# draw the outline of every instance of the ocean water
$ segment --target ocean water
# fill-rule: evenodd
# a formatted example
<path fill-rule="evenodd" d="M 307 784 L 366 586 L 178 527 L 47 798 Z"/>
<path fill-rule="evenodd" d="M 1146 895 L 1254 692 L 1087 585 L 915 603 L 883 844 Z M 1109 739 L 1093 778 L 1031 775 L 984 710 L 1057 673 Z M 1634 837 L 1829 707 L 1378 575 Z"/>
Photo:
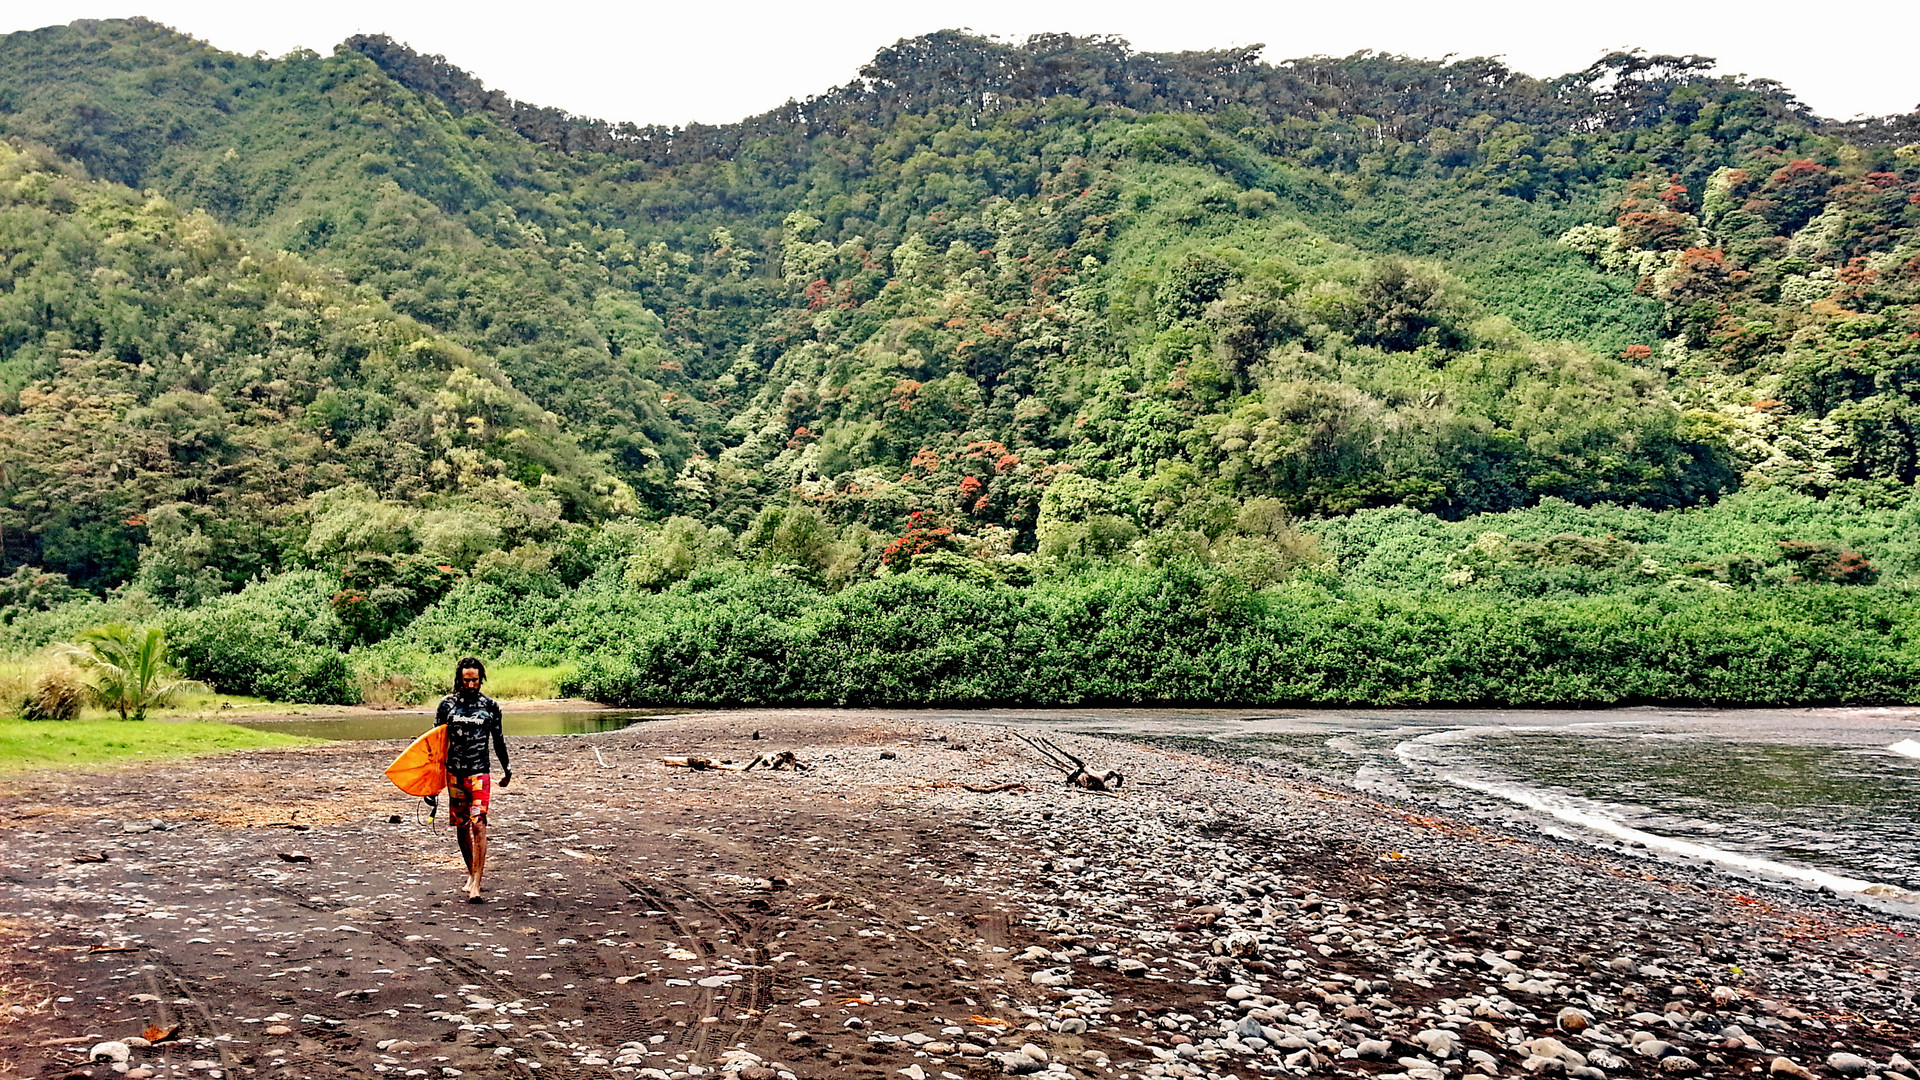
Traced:
<path fill-rule="evenodd" d="M 1280 713 L 1201 710 L 1026 714 L 1028 719 L 1077 731 L 1148 739 L 1257 761 L 1351 785 L 1382 797 L 1425 803 L 1468 816 L 1527 821 L 1557 835 L 1595 845 L 1636 848 L 1808 888 L 1825 888 L 1920 911 L 1920 760 L 1906 755 L 1920 736 L 1920 708 L 1703 710 L 1642 708 L 1607 710 L 1318 710 Z"/>

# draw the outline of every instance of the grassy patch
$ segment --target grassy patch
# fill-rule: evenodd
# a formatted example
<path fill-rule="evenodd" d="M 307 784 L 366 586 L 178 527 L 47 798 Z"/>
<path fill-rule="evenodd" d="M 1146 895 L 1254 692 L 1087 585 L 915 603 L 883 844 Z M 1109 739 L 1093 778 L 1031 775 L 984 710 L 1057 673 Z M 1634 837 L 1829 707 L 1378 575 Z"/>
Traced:
<path fill-rule="evenodd" d="M 562 680 L 573 672 L 576 666 L 570 663 L 553 665 L 511 664 L 504 663 L 488 667 L 485 692 L 497 700 L 544 700 L 562 697 L 559 687 Z"/>
<path fill-rule="evenodd" d="M 0 721 L 0 773 L 42 768 L 77 767 L 153 761 L 233 750 L 281 747 L 324 741 L 302 737 L 257 731 L 217 722 L 137 722 L 116 720 L 40 721 Z"/>

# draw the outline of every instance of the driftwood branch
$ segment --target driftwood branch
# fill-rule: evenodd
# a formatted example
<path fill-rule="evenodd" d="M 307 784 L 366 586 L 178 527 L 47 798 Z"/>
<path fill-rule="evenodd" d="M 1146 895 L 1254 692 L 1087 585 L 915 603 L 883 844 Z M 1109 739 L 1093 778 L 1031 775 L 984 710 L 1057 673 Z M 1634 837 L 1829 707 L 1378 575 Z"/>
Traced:
<path fill-rule="evenodd" d="M 1066 773 L 1064 783 L 1093 792 L 1110 793 L 1118 790 L 1124 782 L 1124 775 L 1117 770 L 1094 771 L 1088 768 L 1086 762 L 1043 736 L 1030 737 L 1020 732 L 1012 733 L 1031 748 L 1048 764 Z"/>
<path fill-rule="evenodd" d="M 792 750 L 758 755 L 744 764 L 717 760 L 695 755 L 662 757 L 659 762 L 664 766 L 683 768 L 695 771 L 714 771 L 747 772 L 758 766 L 777 771 L 805 771 L 810 768 Z"/>
<path fill-rule="evenodd" d="M 798 758 L 792 750 L 785 750 L 778 753 L 764 753 L 758 756 L 745 767 L 749 770 L 757 766 L 776 771 L 808 771 L 810 766 Z"/>

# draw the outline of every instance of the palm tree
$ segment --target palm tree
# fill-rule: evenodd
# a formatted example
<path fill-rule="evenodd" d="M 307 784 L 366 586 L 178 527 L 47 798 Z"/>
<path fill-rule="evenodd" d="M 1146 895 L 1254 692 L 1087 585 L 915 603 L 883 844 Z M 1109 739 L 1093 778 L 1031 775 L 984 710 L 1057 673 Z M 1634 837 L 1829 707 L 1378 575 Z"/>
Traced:
<path fill-rule="evenodd" d="M 63 644 L 59 652 L 93 675 L 92 691 L 103 706 L 117 710 L 122 719 L 145 720 L 147 708 L 162 705 L 177 691 L 202 685 L 179 677 L 179 672 L 167 660 L 167 646 L 163 629 L 156 627 L 137 629 L 123 623 L 112 623 L 83 631 L 74 643 Z"/>

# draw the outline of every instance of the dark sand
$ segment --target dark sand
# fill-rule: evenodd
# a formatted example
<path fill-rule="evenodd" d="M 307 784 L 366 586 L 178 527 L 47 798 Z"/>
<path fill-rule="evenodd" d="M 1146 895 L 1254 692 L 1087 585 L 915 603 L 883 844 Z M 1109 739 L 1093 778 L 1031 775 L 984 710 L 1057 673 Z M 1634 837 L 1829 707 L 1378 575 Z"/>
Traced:
<path fill-rule="evenodd" d="M 1483 829 L 1350 793 L 1257 775 L 1231 764 L 1090 738 L 1061 738 L 1099 765 L 1121 765 L 1132 781 L 1117 798 L 1067 789 L 1003 730 L 883 713 L 766 712 L 681 717 L 596 736 L 517 740 L 514 785 L 495 794 L 486 904 L 464 904 L 455 842 L 379 776 L 398 744 L 339 744 L 94 773 L 34 774 L 5 781 L 0 809 L 0 1076 L 113 1076 L 112 1059 L 87 1060 L 94 1045 L 171 1027 L 171 1040 L 127 1049 L 124 1075 L 235 1077 L 505 1076 L 982 1077 L 1037 1070 L 1072 1076 L 1446 1075 L 1566 1075 L 1647 1076 L 1755 1074 L 1782 1055 L 1827 1077 L 1836 1050 L 1857 1054 L 1885 1076 L 1894 1054 L 1914 1054 L 1914 929 L 1841 903 L 1821 907 L 1686 870 Z M 795 749 L 811 772 L 686 772 L 657 759 L 690 752 L 738 760 Z M 1556 1035 L 1555 1015 L 1579 1008 L 1596 1026 Z M 1589 1065 L 1541 1058 L 1550 1034 Z M 1634 1053 L 1635 1030 L 1659 1036 L 1664 1058 Z"/>

